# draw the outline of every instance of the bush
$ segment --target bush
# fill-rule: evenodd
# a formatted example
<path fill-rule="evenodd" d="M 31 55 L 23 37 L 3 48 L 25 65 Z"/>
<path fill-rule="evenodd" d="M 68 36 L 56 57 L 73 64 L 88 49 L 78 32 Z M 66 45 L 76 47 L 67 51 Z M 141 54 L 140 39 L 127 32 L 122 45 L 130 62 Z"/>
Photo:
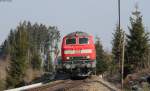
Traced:
<path fill-rule="evenodd" d="M 96 66 L 96 72 L 99 74 L 101 74 L 105 72 L 106 70 L 107 72 L 108 67 L 106 62 L 102 60 L 98 60 Z"/>
<path fill-rule="evenodd" d="M 5 81 L 4 80 L 0 80 L 0 91 L 3 91 L 5 88 Z"/>

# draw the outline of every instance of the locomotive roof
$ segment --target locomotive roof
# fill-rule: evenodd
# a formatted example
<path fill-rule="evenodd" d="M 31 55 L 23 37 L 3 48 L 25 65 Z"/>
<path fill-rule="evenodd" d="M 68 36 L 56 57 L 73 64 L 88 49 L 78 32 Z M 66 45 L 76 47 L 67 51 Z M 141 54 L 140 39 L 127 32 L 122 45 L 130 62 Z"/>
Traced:
<path fill-rule="evenodd" d="M 79 31 L 71 33 L 66 36 L 67 37 L 80 36 L 91 36 L 89 34 L 84 32 Z"/>

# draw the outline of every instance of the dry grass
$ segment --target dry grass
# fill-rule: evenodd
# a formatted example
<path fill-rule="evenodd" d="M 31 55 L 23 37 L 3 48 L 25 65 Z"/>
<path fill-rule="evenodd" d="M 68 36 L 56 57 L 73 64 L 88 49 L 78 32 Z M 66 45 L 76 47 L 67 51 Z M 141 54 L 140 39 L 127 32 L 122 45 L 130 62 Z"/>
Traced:
<path fill-rule="evenodd" d="M 136 81 L 140 79 L 140 77 L 144 77 L 150 75 L 150 68 L 146 69 L 144 69 L 137 72 L 138 73 L 128 74 L 129 75 L 125 78 L 124 83 L 125 84 L 129 84 L 129 81 Z"/>
<path fill-rule="evenodd" d="M 42 72 L 37 70 L 33 70 L 32 68 L 28 68 L 26 71 L 26 76 L 25 74 L 24 81 L 27 83 L 31 83 L 34 79 L 39 78 L 41 77 L 43 73 Z"/>
<path fill-rule="evenodd" d="M 5 81 L 7 74 L 6 68 L 7 69 L 9 65 L 9 58 L 3 59 L 4 58 L 0 58 L 0 77 L 1 81 L 3 78 Z"/>
<path fill-rule="evenodd" d="M 0 57 L 0 91 L 4 90 L 5 88 L 6 81 L 5 83 L 7 75 L 7 71 L 6 70 L 9 65 L 9 61 L 10 62 L 8 57 L 6 58 Z"/>

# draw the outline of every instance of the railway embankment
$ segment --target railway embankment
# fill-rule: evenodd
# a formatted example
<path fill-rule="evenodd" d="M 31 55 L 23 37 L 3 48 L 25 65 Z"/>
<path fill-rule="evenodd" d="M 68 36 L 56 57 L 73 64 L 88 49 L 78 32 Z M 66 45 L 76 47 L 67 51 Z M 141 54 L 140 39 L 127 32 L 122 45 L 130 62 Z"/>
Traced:
<path fill-rule="evenodd" d="M 98 76 L 93 75 L 93 76 L 83 79 L 70 79 L 66 77 L 68 76 L 61 74 L 61 78 L 59 75 L 59 78 L 53 80 L 47 83 L 43 83 L 39 85 L 40 84 L 32 84 L 28 86 L 22 87 L 20 88 L 23 89 L 22 88 L 26 91 L 121 91 L 121 90 L 117 88 L 117 85 L 111 82 L 111 83 L 105 80 Z M 148 77 L 149 73 L 148 70 L 146 71 L 137 73 L 128 75 L 126 79 L 124 81 L 124 87 L 127 88 L 123 91 L 135 91 L 133 90 L 138 91 L 138 90 L 141 91 L 149 91 L 150 88 L 148 87 L 150 86 L 148 82 Z M 21 91 L 23 90 L 21 90 L 19 90 Z"/>
<path fill-rule="evenodd" d="M 104 81 L 104 80 L 97 76 L 92 76 L 92 77 L 84 79 L 73 80 L 69 79 L 63 80 L 57 80 L 53 82 L 45 84 L 45 85 L 35 88 L 27 90 L 28 91 L 121 91 L 114 86 L 108 82 Z"/>

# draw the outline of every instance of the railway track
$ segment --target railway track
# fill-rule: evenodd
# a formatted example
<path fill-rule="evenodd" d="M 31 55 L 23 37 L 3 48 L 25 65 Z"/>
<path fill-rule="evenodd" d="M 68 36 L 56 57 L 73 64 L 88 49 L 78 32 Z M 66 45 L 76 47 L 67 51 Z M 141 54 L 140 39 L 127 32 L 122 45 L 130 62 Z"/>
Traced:
<path fill-rule="evenodd" d="M 65 80 L 60 80 L 52 82 L 53 83 L 46 84 L 40 87 L 34 88 L 26 91 L 120 91 L 118 90 L 117 90 L 109 86 L 108 86 L 99 80 L 87 78 L 88 79 L 74 80 L 69 79 Z"/>
<path fill-rule="evenodd" d="M 69 80 L 58 80 L 60 81 L 56 81 L 52 83 L 41 86 L 42 87 L 34 88 L 26 91 L 68 91 L 68 90 L 77 86 L 83 83 L 83 80 L 78 81 L 80 80 L 77 81 Z"/>
<path fill-rule="evenodd" d="M 33 88 L 25 91 L 44 91 L 49 88 L 52 87 L 59 85 L 57 84 L 62 84 L 68 81 L 66 80 L 56 80 L 58 81 L 53 81 L 55 82 L 45 84 L 39 87 Z"/>

